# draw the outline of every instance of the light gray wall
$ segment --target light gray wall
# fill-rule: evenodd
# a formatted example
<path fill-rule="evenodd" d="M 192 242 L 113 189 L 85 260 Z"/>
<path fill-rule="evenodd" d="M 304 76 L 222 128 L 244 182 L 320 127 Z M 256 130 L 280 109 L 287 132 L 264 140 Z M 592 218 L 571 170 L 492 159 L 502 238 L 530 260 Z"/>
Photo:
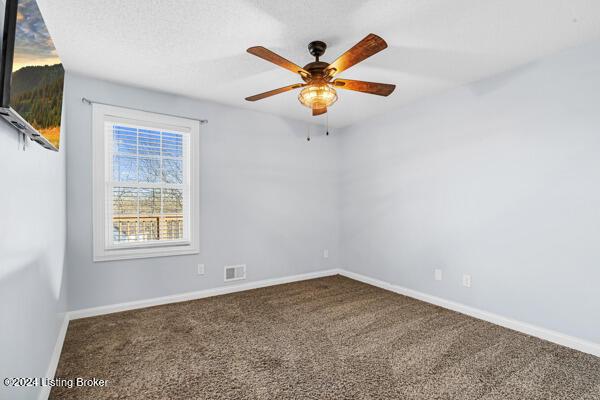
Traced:
<path fill-rule="evenodd" d="M 600 343 L 600 118 L 600 42 L 596 42 L 415 104 L 351 127 L 341 134 L 341 242 L 342 266 L 354 271 L 413 289 Z M 472 274 L 471 289 L 461 286 L 462 273 Z M 433 281 L 433 268 L 442 268 L 444 275 L 442 282 Z"/>
<path fill-rule="evenodd" d="M 247 281 L 279 277 L 338 267 L 337 158 L 336 137 L 314 137 L 309 143 L 305 139 L 307 125 L 279 117 L 101 81 L 68 73 L 68 89 L 65 96 L 68 112 L 67 123 L 70 133 L 70 150 L 67 155 L 68 255 L 70 309 L 79 309 L 223 286 L 223 266 L 247 263 Z M 81 96 L 112 104 L 209 120 L 201 129 L 201 221 L 201 253 L 197 255 L 93 263 L 92 258 L 92 183 L 91 106 L 81 103 Z M 199 276 L 196 272 L 198 262 L 206 265 L 206 276 Z M 324 248 L 329 250 L 330 258 L 322 258 Z"/>
<path fill-rule="evenodd" d="M 600 301 L 595 288 L 600 272 L 595 263 L 599 255 L 600 191 L 596 187 L 600 177 L 599 136 L 600 43 L 593 43 L 418 103 L 354 126 L 331 138 L 318 137 L 308 144 L 304 139 L 306 125 L 292 120 L 68 74 L 66 99 L 71 150 L 67 158 L 68 250 L 70 309 L 79 309 L 221 286 L 223 265 L 247 263 L 249 281 L 338 267 L 351 270 L 499 314 L 594 341 L 600 341 L 600 328 L 593 316 L 600 314 Z M 108 103 L 209 119 L 202 131 L 201 182 L 201 213 L 202 246 L 201 255 L 94 263 L 92 259 L 90 106 L 81 103 L 81 96 Z M 469 289 L 460 286 L 462 273 L 472 274 L 473 286 Z M 433 268 L 442 268 L 445 278 L 440 282 L 433 281 Z M 196 264 L 205 263 L 207 276 L 196 275 Z M 321 258 L 324 248 L 330 249 L 330 259 Z"/>
<path fill-rule="evenodd" d="M 0 181 L 2 185 L 0 197 L 0 285 L 0 378 L 42 376 L 46 375 L 66 308 L 65 272 L 64 268 L 66 229 L 65 190 L 65 142 L 66 132 L 63 126 L 61 152 L 51 152 L 32 142 L 23 152 L 16 131 L 0 120 Z M 7 388 L 0 381 L 0 399 L 15 399 L 36 398 L 39 388 Z"/>

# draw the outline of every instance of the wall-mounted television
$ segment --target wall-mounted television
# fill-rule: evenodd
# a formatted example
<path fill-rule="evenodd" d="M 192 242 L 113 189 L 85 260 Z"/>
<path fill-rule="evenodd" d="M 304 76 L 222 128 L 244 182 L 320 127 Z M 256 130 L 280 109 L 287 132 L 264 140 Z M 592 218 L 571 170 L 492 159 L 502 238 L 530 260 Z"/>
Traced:
<path fill-rule="evenodd" d="M 0 115 L 18 130 L 24 133 L 32 140 L 48 149 L 57 151 L 60 143 L 60 130 L 62 111 L 64 71 L 53 42 L 37 4 L 36 0 L 5 0 L 3 34 L 0 69 Z"/>

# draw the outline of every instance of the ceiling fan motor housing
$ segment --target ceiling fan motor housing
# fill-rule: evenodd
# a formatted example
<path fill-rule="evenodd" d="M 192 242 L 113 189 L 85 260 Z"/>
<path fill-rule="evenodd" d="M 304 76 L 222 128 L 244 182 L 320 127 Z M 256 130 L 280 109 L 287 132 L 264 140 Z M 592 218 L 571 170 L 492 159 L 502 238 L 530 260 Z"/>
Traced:
<path fill-rule="evenodd" d="M 319 61 L 314 61 L 304 66 L 304 69 L 310 73 L 310 76 L 301 75 L 302 79 L 306 82 L 312 82 L 322 80 L 324 80 L 325 76 L 324 71 L 329 65 L 328 63 Z"/>

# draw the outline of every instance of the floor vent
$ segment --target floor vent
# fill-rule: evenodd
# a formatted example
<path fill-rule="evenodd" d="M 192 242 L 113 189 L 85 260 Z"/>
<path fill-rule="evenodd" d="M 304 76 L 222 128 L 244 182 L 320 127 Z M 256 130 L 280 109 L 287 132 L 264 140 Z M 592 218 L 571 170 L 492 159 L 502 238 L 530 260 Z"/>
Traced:
<path fill-rule="evenodd" d="M 234 266 L 225 266 L 224 271 L 224 281 L 228 282 L 229 281 L 233 281 L 246 279 L 246 265 L 236 265 Z"/>

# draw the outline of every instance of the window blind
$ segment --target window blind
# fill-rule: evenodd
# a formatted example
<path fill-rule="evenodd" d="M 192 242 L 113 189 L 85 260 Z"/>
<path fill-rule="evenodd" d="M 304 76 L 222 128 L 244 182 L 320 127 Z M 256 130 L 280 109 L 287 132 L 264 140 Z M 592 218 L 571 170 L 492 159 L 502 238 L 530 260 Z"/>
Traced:
<path fill-rule="evenodd" d="M 189 240 L 189 224 L 187 220 L 189 204 L 189 133 L 168 129 L 125 122 L 121 119 L 114 121 L 105 121 L 106 164 L 108 168 L 105 175 L 107 179 L 106 202 L 108 208 L 107 217 L 107 241 L 109 246 L 125 246 L 163 243 L 184 242 Z"/>

